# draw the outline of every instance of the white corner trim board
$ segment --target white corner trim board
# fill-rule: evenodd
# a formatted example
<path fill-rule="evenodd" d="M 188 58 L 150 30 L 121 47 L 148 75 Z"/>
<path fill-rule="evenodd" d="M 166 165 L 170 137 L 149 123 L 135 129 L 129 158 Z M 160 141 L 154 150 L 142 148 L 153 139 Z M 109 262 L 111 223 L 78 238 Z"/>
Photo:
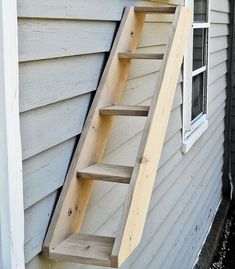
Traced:
<path fill-rule="evenodd" d="M 16 0 L 2 0 L 0 3 L 0 268 L 9 269 L 22 269 L 25 267 L 24 262 L 24 221 L 23 198 L 22 165 L 22 158 L 20 134 L 19 111 L 19 94 L 18 71 L 18 51 L 17 28 L 17 5 Z"/>

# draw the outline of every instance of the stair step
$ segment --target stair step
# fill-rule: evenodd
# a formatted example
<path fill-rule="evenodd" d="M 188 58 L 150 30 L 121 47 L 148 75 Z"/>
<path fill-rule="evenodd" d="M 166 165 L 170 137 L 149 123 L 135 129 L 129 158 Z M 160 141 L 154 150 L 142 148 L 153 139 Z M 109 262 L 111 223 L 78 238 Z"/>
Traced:
<path fill-rule="evenodd" d="M 115 238 L 110 237 L 98 236 L 73 233 L 66 239 L 61 243 L 51 252 L 51 256 L 55 259 L 59 259 L 64 261 L 75 262 L 86 264 L 92 264 L 102 266 L 111 266 L 111 254 Z"/>
<path fill-rule="evenodd" d="M 134 106 L 116 105 L 111 105 L 113 106 L 104 107 L 99 110 L 100 115 L 109 115 L 126 116 L 148 116 L 149 108 L 149 106 Z"/>
<path fill-rule="evenodd" d="M 176 10 L 176 7 L 135 7 L 134 10 L 137 13 L 161 13 L 170 14 L 174 14 Z"/>
<path fill-rule="evenodd" d="M 125 166 L 106 164 L 98 163 L 83 169 L 79 170 L 77 174 L 80 178 L 86 179 L 90 179 L 104 181 L 108 181 L 112 182 L 129 184 L 133 169 L 134 168 L 129 166 Z"/>
<path fill-rule="evenodd" d="M 162 60 L 164 56 L 164 54 L 160 54 L 146 53 L 140 53 L 128 52 L 126 53 L 119 53 L 119 59 L 147 59 L 158 60 Z"/>

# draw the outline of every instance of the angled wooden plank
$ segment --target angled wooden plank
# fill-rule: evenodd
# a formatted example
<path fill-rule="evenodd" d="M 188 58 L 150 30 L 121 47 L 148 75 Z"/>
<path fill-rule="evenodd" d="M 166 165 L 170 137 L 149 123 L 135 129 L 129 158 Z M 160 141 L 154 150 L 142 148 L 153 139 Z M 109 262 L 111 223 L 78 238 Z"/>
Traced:
<path fill-rule="evenodd" d="M 102 266 L 111 266 L 111 262 L 110 258 L 114 242 L 114 238 L 110 237 L 98 236 L 93 235 L 77 234 L 72 234 L 65 240 L 54 249 L 51 254 L 51 257 L 57 260 L 60 260 L 72 262 L 77 262 L 85 264 L 92 264 Z"/>
<path fill-rule="evenodd" d="M 138 13 L 161 13 L 170 14 L 174 14 L 176 10 L 176 7 L 172 7 L 166 6 L 167 7 L 162 6 L 164 7 L 135 7 L 135 12 Z"/>
<path fill-rule="evenodd" d="M 133 168 L 134 167 L 115 165 L 98 163 L 98 164 L 93 165 L 83 169 L 79 170 L 77 174 L 79 178 L 97 180 L 115 182 L 120 183 L 124 183 L 128 184 L 130 181 Z"/>
<path fill-rule="evenodd" d="M 145 14 L 136 14 L 133 7 L 126 8 L 107 63 L 89 113 L 78 145 L 71 164 L 58 202 L 44 243 L 44 253 L 49 255 L 52 250 L 72 233 L 80 230 L 81 225 L 87 206 L 94 182 L 93 180 L 83 180 L 77 178 L 77 171 L 93 164 L 101 161 L 112 124 L 112 117 L 101 117 L 99 114 L 99 108 L 119 103 L 121 98 L 123 89 L 127 79 L 130 63 L 118 60 L 118 51 L 135 51 L 138 42 L 141 34 L 145 18 Z"/>
<path fill-rule="evenodd" d="M 164 54 L 145 53 L 136 53 L 129 52 L 125 53 L 119 53 L 119 59 L 147 59 L 158 60 L 162 60 L 164 56 Z"/>
<path fill-rule="evenodd" d="M 137 106 L 119 105 L 113 105 L 111 106 L 105 107 L 100 109 L 100 115 L 108 115 L 125 116 L 148 116 L 149 108 L 149 106 Z"/>
<path fill-rule="evenodd" d="M 178 7 L 174 18 L 171 37 L 167 50 L 159 77 L 149 114 L 144 131 L 132 176 L 128 193 L 120 225 L 117 234 L 112 253 L 112 266 L 120 266 L 123 262 L 132 252 L 140 242 L 147 214 L 149 204 L 161 154 L 166 131 L 176 88 L 188 35 L 192 24 L 192 13 L 190 9 L 186 8 Z"/>

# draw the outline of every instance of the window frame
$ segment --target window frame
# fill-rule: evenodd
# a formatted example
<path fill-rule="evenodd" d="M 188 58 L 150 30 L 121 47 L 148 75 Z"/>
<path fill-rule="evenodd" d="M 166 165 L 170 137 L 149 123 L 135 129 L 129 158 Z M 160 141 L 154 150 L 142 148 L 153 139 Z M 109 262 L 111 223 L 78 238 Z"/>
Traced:
<path fill-rule="evenodd" d="M 183 139 L 182 152 L 187 153 L 193 145 L 200 137 L 204 133 L 208 127 L 208 88 L 209 74 L 210 34 L 210 0 L 207 0 L 207 12 L 208 10 L 207 18 L 207 22 L 193 22 L 192 27 L 185 54 L 184 58 L 183 69 L 183 118 L 182 135 Z M 193 77 L 206 71 L 206 79 L 204 92 L 205 96 L 204 97 L 205 107 L 203 113 L 196 118 L 192 121 L 191 119 L 192 115 L 192 83 Z M 200 68 L 193 70 L 193 30 L 196 29 L 202 29 L 200 28 L 207 29 L 207 44 L 206 63 Z M 190 7 L 194 12 L 194 0 L 185 0 L 185 6 Z"/>

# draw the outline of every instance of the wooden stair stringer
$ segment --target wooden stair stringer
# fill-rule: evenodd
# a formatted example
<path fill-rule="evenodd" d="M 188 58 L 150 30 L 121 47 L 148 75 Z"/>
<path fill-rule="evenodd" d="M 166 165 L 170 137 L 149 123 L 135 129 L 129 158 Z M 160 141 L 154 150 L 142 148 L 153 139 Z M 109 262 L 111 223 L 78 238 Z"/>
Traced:
<path fill-rule="evenodd" d="M 192 13 L 190 9 L 182 7 L 177 7 L 173 22 L 170 38 L 165 55 L 152 102 L 138 153 L 135 166 L 133 171 L 121 221 L 119 226 L 112 253 L 112 266 L 119 267 L 138 245 L 142 235 L 150 201 L 152 191 L 162 150 L 175 92 L 177 85 L 184 53 L 187 43 L 188 36 L 192 25 Z"/>
<path fill-rule="evenodd" d="M 77 178 L 77 171 L 92 165 L 97 162 L 101 161 L 112 124 L 113 117 L 103 117 L 99 115 L 99 109 L 103 107 L 110 106 L 114 104 L 118 104 L 121 98 L 123 89 L 126 82 L 130 65 L 130 61 L 120 61 L 118 55 L 119 51 L 135 51 L 141 34 L 145 18 L 145 14 L 139 13 L 135 13 L 133 7 L 126 8 L 107 63 L 105 68 L 90 110 L 71 164 L 61 193 L 46 236 L 43 246 L 44 253 L 50 257 L 50 253 L 71 234 L 79 232 L 84 215 L 88 204 L 89 198 L 94 182 L 93 180 L 85 180 Z"/>

